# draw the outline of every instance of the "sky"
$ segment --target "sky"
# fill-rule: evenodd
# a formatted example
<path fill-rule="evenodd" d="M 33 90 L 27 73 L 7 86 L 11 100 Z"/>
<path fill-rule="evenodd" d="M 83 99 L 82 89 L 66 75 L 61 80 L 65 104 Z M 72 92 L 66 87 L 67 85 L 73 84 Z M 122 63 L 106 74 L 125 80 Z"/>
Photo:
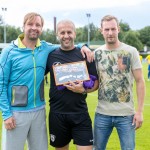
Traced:
<path fill-rule="evenodd" d="M 131 29 L 134 30 L 139 30 L 147 26 L 150 26 L 150 13 L 149 9 L 150 5 L 150 0 L 23 0 L 0 0 L 0 14 L 4 17 L 6 24 L 8 24 L 17 27 L 22 28 L 23 21 L 23 17 L 29 12 L 37 12 L 41 14 L 45 21 L 44 28 L 45 29 L 54 29 L 54 17 L 56 17 L 57 22 L 63 19 L 68 19 L 72 20 L 75 24 L 76 27 L 82 27 L 88 24 L 88 20 L 89 18 L 89 23 L 93 23 L 96 27 L 100 27 L 100 21 L 102 17 L 109 14 L 112 15 L 116 16 L 119 20 L 125 23 L 128 23 Z M 2 8 L 7 8 L 7 11 L 2 11 Z M 88 19 L 87 14 L 91 15 Z"/>

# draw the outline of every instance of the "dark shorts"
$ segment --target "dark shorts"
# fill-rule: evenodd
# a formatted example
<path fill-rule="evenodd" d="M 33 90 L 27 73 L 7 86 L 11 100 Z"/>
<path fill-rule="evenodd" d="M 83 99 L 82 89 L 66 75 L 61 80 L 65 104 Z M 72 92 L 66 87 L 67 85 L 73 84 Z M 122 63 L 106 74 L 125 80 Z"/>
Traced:
<path fill-rule="evenodd" d="M 93 145 L 93 138 L 92 127 L 92 123 L 90 117 L 88 113 L 78 114 L 64 114 L 50 113 L 49 118 L 49 122 L 50 140 L 50 145 L 54 146 L 55 147 L 63 147 L 66 145 L 73 139 L 74 144 L 82 146 L 86 146 Z"/>

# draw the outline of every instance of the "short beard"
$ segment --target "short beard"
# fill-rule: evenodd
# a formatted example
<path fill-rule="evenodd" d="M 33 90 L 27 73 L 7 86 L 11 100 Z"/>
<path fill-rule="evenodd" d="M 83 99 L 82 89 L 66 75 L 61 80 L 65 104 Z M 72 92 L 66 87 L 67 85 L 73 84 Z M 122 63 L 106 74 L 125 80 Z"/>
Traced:
<path fill-rule="evenodd" d="M 113 41 L 107 41 L 108 44 L 111 45 L 115 44 L 117 42 Z"/>
<path fill-rule="evenodd" d="M 32 41 L 37 41 L 38 37 L 36 38 L 28 38 Z"/>

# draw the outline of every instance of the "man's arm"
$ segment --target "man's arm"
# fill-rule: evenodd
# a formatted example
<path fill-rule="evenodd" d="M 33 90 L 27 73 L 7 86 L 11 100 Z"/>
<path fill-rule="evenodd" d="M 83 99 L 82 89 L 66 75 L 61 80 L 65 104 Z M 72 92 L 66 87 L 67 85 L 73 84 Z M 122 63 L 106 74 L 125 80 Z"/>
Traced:
<path fill-rule="evenodd" d="M 94 86 L 90 89 L 85 89 L 83 85 L 83 81 L 77 81 L 76 83 L 72 82 L 69 82 L 69 84 L 64 85 L 67 89 L 72 91 L 76 93 L 84 93 L 84 94 L 92 92 L 98 89 L 98 80 L 95 80 L 94 82 Z"/>
<path fill-rule="evenodd" d="M 142 71 L 142 69 L 135 69 L 137 70 L 133 70 L 133 74 L 135 79 L 136 84 L 136 88 L 137 98 L 138 104 L 135 115 L 134 114 L 133 124 L 137 124 L 136 125 L 135 129 L 137 129 L 141 127 L 143 120 L 143 113 L 144 105 L 145 89 L 145 83 Z"/>
<path fill-rule="evenodd" d="M 84 59 L 86 55 L 88 62 L 93 62 L 93 58 L 94 60 L 92 53 L 92 52 L 88 47 L 86 44 L 78 44 L 77 47 L 81 49 L 81 53 Z"/>
<path fill-rule="evenodd" d="M 97 90 L 99 85 L 98 79 L 97 81 L 96 79 L 93 87 L 94 88 L 88 89 L 86 89 L 85 92 L 89 93 Z"/>
<path fill-rule="evenodd" d="M 93 62 L 93 58 L 92 51 L 88 48 L 86 44 L 81 44 L 83 43 L 77 45 L 77 47 L 81 49 L 81 52 L 84 59 L 86 55 L 88 62 Z M 59 48 L 60 46 L 60 44 L 54 44 L 43 41 L 42 40 L 43 44 L 45 42 L 46 43 L 48 47 L 49 53 Z"/>
<path fill-rule="evenodd" d="M 7 98 L 8 94 L 7 95 L 8 88 L 8 84 L 10 73 L 10 69 L 11 65 L 10 56 L 9 58 L 10 50 L 8 49 L 3 49 L 2 54 L 1 52 L 0 65 L 0 108 L 2 111 L 3 118 L 4 120 L 12 116 L 12 114 L 10 110 L 10 105 L 8 101 L 8 96 Z"/>
<path fill-rule="evenodd" d="M 7 129 L 12 129 L 16 127 L 16 123 L 14 118 L 13 118 L 9 102 L 8 101 L 8 96 L 7 98 L 8 94 L 7 95 L 8 88 L 8 84 L 10 73 L 10 69 L 11 65 L 10 56 L 9 58 L 10 50 L 8 49 L 4 49 L 2 52 L 0 60 L 0 109 L 2 110 L 2 114 L 6 130 Z"/>
<path fill-rule="evenodd" d="M 80 50 L 81 48 L 81 52 L 84 59 L 86 55 L 88 62 L 93 62 L 93 54 L 92 56 L 91 51 L 86 44 L 80 43 L 77 45 L 76 45 Z M 49 53 L 59 48 L 60 46 L 60 44 L 54 44 L 43 41 L 40 42 L 44 44 L 45 43 L 47 47 L 48 45 L 47 51 L 48 49 Z"/>

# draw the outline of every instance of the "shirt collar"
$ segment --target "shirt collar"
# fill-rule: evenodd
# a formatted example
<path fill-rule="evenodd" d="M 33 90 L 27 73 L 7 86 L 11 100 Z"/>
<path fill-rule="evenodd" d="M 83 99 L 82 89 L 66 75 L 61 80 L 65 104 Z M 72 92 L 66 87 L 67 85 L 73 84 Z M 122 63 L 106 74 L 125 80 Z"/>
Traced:
<path fill-rule="evenodd" d="M 26 46 L 22 43 L 23 37 L 24 39 L 24 34 L 20 34 L 18 37 L 18 47 L 21 48 L 26 48 Z M 35 46 L 37 47 L 41 46 L 41 43 L 39 37 Z"/>

